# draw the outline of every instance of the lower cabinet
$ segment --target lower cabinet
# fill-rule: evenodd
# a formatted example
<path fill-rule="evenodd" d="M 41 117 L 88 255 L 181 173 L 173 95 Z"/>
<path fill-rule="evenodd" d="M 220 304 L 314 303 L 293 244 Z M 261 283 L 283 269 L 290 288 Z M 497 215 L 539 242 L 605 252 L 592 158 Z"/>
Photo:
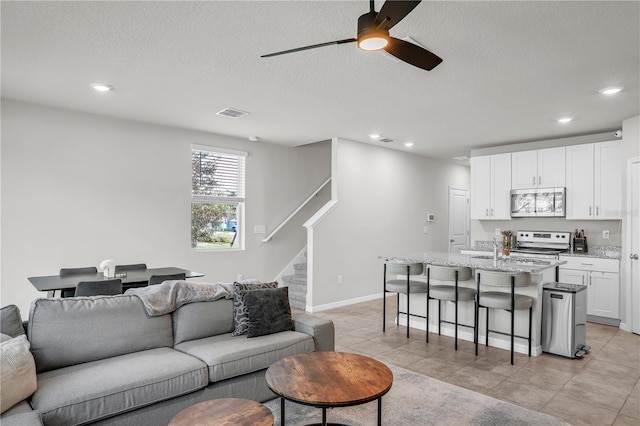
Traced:
<path fill-rule="evenodd" d="M 619 319 L 619 260 L 615 259 L 607 259 L 583 257 L 568 257 L 561 256 L 561 260 L 566 260 L 567 264 L 560 266 L 559 277 L 560 282 L 585 285 L 587 286 L 587 314 L 606 318 Z"/>

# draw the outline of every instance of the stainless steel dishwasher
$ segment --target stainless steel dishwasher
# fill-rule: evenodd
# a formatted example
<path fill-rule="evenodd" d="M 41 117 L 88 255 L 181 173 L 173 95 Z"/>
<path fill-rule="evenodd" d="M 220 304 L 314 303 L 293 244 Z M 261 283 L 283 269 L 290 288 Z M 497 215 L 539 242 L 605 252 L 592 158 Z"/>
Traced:
<path fill-rule="evenodd" d="M 586 320 L 587 298 L 586 286 L 563 283 L 548 283 L 543 286 L 542 317 L 542 351 L 571 358 L 581 357 L 591 349 L 586 343 Z"/>

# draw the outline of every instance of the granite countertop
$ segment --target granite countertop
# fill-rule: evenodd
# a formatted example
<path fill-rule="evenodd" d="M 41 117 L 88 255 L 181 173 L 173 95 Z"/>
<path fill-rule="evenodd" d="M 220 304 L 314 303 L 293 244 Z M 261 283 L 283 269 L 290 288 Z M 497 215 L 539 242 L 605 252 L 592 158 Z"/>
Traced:
<path fill-rule="evenodd" d="M 560 256 L 587 257 L 609 259 L 614 259 L 621 260 L 621 246 L 588 246 L 588 253 L 577 253 L 571 252 L 565 253 L 561 253 Z"/>
<path fill-rule="evenodd" d="M 425 252 L 423 253 L 415 253 L 396 255 L 383 255 L 378 257 L 384 261 L 407 262 L 418 262 L 430 264 L 438 266 L 452 266 L 469 267 L 473 269 L 477 269 L 502 272 L 516 272 L 539 273 L 547 269 L 567 263 L 563 260 L 545 259 L 520 258 L 513 256 L 508 260 L 502 260 L 494 261 L 492 256 L 488 256 L 475 254 L 452 254 L 444 252 Z"/>

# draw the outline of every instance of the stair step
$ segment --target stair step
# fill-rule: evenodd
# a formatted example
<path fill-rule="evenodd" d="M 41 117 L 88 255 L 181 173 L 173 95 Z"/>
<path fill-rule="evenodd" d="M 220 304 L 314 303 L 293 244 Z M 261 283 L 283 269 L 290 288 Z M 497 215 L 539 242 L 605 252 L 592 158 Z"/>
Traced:
<path fill-rule="evenodd" d="M 306 277 L 307 275 L 307 269 L 306 264 L 294 264 L 294 275 L 301 277 Z"/>
<path fill-rule="evenodd" d="M 303 286 L 306 288 L 307 281 L 307 277 L 301 277 L 294 275 L 289 275 L 281 277 L 284 283 L 288 283 L 290 287 L 293 286 Z"/>

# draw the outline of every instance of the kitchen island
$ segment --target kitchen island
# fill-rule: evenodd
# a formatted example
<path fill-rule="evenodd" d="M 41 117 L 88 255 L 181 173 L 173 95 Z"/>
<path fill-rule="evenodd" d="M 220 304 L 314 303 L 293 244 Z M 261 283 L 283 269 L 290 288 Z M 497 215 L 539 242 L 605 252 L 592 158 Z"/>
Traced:
<path fill-rule="evenodd" d="M 541 344 L 542 292 L 543 284 L 557 281 L 558 266 L 567 262 L 563 260 L 527 258 L 512 256 L 507 260 L 493 260 L 493 256 L 478 254 L 453 254 L 442 252 L 424 252 L 395 255 L 380 255 L 379 259 L 392 262 L 417 262 L 439 266 L 469 267 L 474 270 L 485 270 L 503 272 L 522 272 L 531 274 L 531 286 L 517 288 L 515 292 L 533 297 L 532 342 L 532 357 L 542 354 Z M 423 330 L 427 329 L 425 319 L 412 314 L 426 313 L 426 295 L 415 295 L 411 301 L 409 326 Z M 492 310 L 489 328 L 508 333 L 510 328 L 510 314 L 506 311 Z M 459 302 L 459 324 L 473 325 L 474 317 L 474 302 Z M 528 311 L 516 311 L 515 326 L 515 334 L 521 336 L 528 335 Z M 491 333 L 488 345 L 509 350 L 510 345 L 508 336 Z M 438 302 L 432 299 L 430 309 L 432 318 L 429 322 L 429 331 L 436 334 L 438 329 L 437 316 Z M 486 309 L 481 309 L 479 321 L 479 340 L 482 344 L 485 340 L 485 321 Z M 443 303 L 442 319 L 453 321 L 454 307 L 452 303 Z M 473 329 L 461 326 L 458 335 L 459 339 L 467 340 L 473 342 Z M 526 339 L 516 339 L 514 351 L 527 354 L 528 350 Z M 442 323 L 442 335 L 454 336 L 453 324 Z M 459 282 L 460 287 L 477 288 L 475 279 Z M 400 325 L 407 325 L 406 316 L 402 315 L 397 320 Z M 494 287 L 490 291 L 511 291 L 505 288 Z M 412 279 L 426 281 L 426 268 L 424 275 Z M 406 299 L 401 294 L 401 306 L 406 306 Z"/>

